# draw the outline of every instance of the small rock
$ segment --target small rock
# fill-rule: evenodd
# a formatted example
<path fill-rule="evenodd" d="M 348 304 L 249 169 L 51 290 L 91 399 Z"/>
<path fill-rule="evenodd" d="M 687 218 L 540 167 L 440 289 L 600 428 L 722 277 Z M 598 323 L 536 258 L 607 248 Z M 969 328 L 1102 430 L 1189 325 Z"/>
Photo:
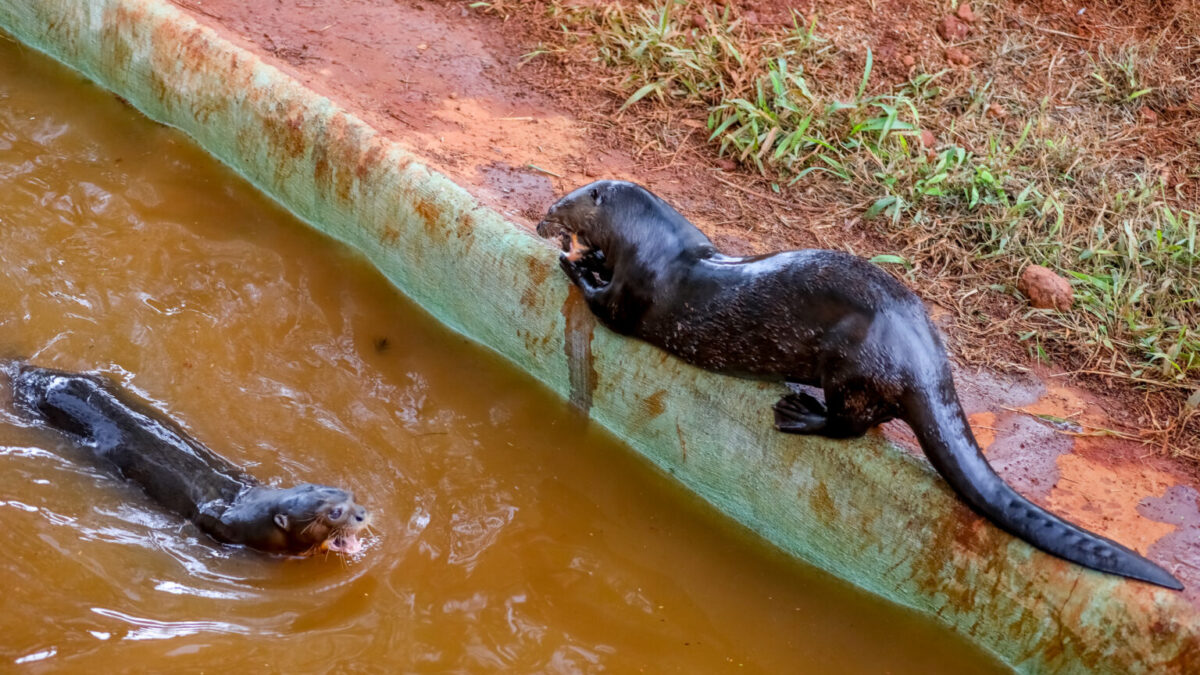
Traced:
<path fill-rule="evenodd" d="M 977 19 L 969 4 L 964 2 L 965 3 L 960 4 L 955 15 L 960 19 L 968 23 L 972 23 Z"/>
<path fill-rule="evenodd" d="M 932 131 L 926 129 L 921 131 L 920 136 L 921 144 L 927 148 L 932 148 L 936 142 L 936 138 Z"/>
<path fill-rule="evenodd" d="M 1033 307 L 1043 309 L 1055 309 L 1062 311 L 1069 310 L 1073 303 L 1073 294 L 1071 286 L 1067 280 L 1048 268 L 1038 265 L 1028 265 L 1021 274 L 1018 284 L 1018 290 L 1028 298 Z"/>
<path fill-rule="evenodd" d="M 905 55 L 902 59 L 903 66 L 911 68 L 915 65 L 915 58 L 911 55 Z"/>
<path fill-rule="evenodd" d="M 965 66 L 971 63 L 970 57 L 963 51 L 955 47 L 948 47 L 945 51 L 945 56 L 948 62 L 954 65 L 960 65 Z"/>
<path fill-rule="evenodd" d="M 695 13 L 690 18 L 690 24 L 694 27 L 702 30 L 706 27 L 707 23 L 705 17 L 699 13 Z"/>
<path fill-rule="evenodd" d="M 956 16 L 952 15 L 946 15 L 938 24 L 936 28 L 938 34 L 945 40 L 951 42 L 955 42 L 960 41 L 966 37 L 969 31 L 969 25 Z"/>
<path fill-rule="evenodd" d="M 1158 119 L 1158 114 L 1153 110 L 1144 106 L 1141 110 L 1141 115 L 1146 122 L 1150 124 L 1154 124 Z"/>
<path fill-rule="evenodd" d="M 723 159 L 718 159 L 716 163 L 719 168 L 725 171 L 734 171 L 737 167 L 737 163 L 733 160 L 722 158 Z"/>
<path fill-rule="evenodd" d="M 987 114 L 998 119 L 1003 119 L 1007 117 L 1008 113 L 1002 106 L 994 102 L 988 106 Z"/>

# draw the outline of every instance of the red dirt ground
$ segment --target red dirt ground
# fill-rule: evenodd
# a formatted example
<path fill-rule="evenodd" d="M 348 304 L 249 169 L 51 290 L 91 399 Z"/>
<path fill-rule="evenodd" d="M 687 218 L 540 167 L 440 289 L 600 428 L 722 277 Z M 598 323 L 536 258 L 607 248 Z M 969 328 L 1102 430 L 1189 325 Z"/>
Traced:
<path fill-rule="evenodd" d="M 668 199 L 730 253 L 744 254 L 807 246 L 854 248 L 856 238 L 849 228 L 829 225 L 852 220 L 852 208 L 781 199 L 763 192 L 738 175 L 721 171 L 713 154 L 704 147 L 694 122 L 676 120 L 661 143 L 647 143 L 652 134 L 612 115 L 616 107 L 612 94 L 587 83 L 565 85 L 552 65 L 520 62 L 537 44 L 497 18 L 468 10 L 466 3 L 411 0 L 275 0 L 258 4 L 230 0 L 173 0 L 200 20 L 359 116 L 403 144 L 522 227 L 530 229 L 557 195 L 600 176 L 636 180 Z M 1070 436 L 1033 415 L 1044 414 L 1072 420 L 1086 432 L 1096 428 L 1125 429 L 1129 413 L 1113 401 L 1067 387 L 1052 373 L 1016 377 L 959 367 L 955 377 L 974 429 L 1000 474 L 1029 497 L 1088 528 L 1111 537 L 1155 558 L 1182 578 L 1194 603 L 1200 600 L 1200 479 L 1193 465 L 1157 456 L 1143 444 L 1109 436 Z M 875 17 L 867 3 L 850 4 L 824 15 L 834 29 L 841 10 L 849 33 L 871 41 L 886 74 L 901 78 L 907 70 L 904 57 L 944 59 L 944 50 L 931 28 L 944 11 L 930 1 L 896 0 L 884 19 Z M 1066 3 L 1044 0 L 1052 30 L 1104 33 L 1106 24 L 1096 11 L 1081 25 Z M 782 21 L 789 6 L 811 12 L 811 2 L 742 2 L 761 22 Z M 913 449 L 912 436 L 903 425 L 890 423 L 884 432 Z M 822 229 L 806 226 L 819 213 Z"/>

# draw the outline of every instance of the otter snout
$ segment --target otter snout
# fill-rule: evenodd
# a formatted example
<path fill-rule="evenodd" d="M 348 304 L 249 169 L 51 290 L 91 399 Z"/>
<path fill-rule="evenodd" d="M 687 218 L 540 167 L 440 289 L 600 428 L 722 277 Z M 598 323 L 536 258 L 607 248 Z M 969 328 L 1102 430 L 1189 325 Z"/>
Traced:
<path fill-rule="evenodd" d="M 351 506 L 337 506 L 328 513 L 327 516 L 332 524 L 339 527 L 346 526 L 353 528 L 358 528 L 366 526 L 369 522 L 370 516 L 366 509 L 360 505 L 354 504 Z"/>
<path fill-rule="evenodd" d="M 550 207 L 550 208 L 543 219 L 536 225 L 536 232 L 540 237 L 547 238 L 561 235 L 565 231 L 566 226 L 562 219 L 558 217 L 559 215 L 561 201 Z"/>
<path fill-rule="evenodd" d="M 562 251 L 569 251 L 574 235 L 570 233 L 566 223 L 559 216 L 564 200 L 560 200 L 551 206 L 546 215 L 536 226 L 536 233 L 543 238 L 559 237 Z"/>
<path fill-rule="evenodd" d="M 353 515 L 352 520 L 353 524 L 358 526 L 365 525 L 368 521 L 368 513 L 364 507 L 358 506 Z"/>
<path fill-rule="evenodd" d="M 351 496 L 345 504 L 339 504 L 328 511 L 324 516 L 329 520 L 330 528 L 320 545 L 320 549 L 352 555 L 362 551 L 363 544 L 358 535 L 370 524 L 370 515 L 364 507 L 355 503 Z"/>

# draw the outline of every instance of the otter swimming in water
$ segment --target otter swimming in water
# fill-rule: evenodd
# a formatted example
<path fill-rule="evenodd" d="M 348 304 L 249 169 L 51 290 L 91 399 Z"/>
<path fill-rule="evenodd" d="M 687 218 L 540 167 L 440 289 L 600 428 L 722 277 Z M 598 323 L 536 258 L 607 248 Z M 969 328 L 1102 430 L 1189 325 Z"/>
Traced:
<path fill-rule="evenodd" d="M 241 545 L 271 553 L 306 555 L 324 551 L 352 554 L 361 550 L 360 532 L 369 524 L 369 514 L 348 492 L 330 486 L 307 484 L 285 489 L 266 486 L 185 434 L 179 427 L 145 407 L 125 400 L 116 387 L 101 377 L 21 365 L 12 378 L 15 405 L 41 424 L 64 433 L 116 468 L 123 477 L 135 483 L 162 506 L 190 520 L 219 542 Z"/>
<path fill-rule="evenodd" d="M 705 235 L 662 199 L 634 183 L 600 180 L 573 191 L 554 204 L 536 228 L 540 237 L 562 237 L 561 268 L 582 293 L 592 312 L 613 331 L 643 339 L 698 367 L 739 376 L 783 381 L 794 389 L 774 405 L 775 426 L 779 431 L 839 438 L 858 437 L 874 426 L 897 417 L 910 425 L 930 462 L 964 501 L 997 526 L 1045 551 L 1090 568 L 1177 589 L 1183 585 L 1162 568 L 1128 548 L 1061 519 L 1021 496 L 994 472 L 977 445 L 957 396 L 945 351 L 920 299 L 911 290 L 871 263 L 850 254 L 827 250 L 800 250 L 743 258 L 722 255 Z M 824 403 L 795 388 L 799 384 L 824 390 Z"/>

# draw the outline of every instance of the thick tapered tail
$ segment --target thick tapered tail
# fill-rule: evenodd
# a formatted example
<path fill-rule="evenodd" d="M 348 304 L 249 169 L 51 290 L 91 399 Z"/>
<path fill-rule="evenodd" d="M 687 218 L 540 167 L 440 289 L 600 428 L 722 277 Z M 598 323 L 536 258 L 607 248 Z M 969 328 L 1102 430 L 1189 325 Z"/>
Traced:
<path fill-rule="evenodd" d="M 1092 569 L 1140 580 L 1181 591 L 1184 586 L 1167 571 L 1139 554 L 1115 542 L 1074 525 L 1030 502 L 1005 483 L 991 468 L 974 439 L 952 385 L 944 385 L 934 391 L 913 393 L 906 399 L 904 419 L 912 428 L 929 460 L 950 485 L 972 508 L 1005 531 L 1049 553 Z"/>

